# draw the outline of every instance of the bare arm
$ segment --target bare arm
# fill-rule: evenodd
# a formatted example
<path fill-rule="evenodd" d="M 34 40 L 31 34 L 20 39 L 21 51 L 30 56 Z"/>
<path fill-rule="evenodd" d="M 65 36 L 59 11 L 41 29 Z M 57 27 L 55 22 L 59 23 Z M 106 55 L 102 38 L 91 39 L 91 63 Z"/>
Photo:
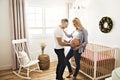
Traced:
<path fill-rule="evenodd" d="M 56 38 L 59 45 L 64 46 L 70 46 L 70 43 L 66 42 L 63 42 L 61 37 L 58 37 Z"/>
<path fill-rule="evenodd" d="M 72 36 L 72 34 L 68 34 L 65 30 L 63 30 L 64 34 L 69 38 L 73 37 Z"/>

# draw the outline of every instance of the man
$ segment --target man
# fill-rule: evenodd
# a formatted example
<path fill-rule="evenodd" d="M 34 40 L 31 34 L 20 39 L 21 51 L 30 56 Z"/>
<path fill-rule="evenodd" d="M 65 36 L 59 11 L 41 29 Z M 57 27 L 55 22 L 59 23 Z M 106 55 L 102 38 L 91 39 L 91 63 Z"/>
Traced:
<path fill-rule="evenodd" d="M 65 46 L 70 46 L 70 44 L 66 42 L 64 42 L 63 37 L 64 34 L 63 29 L 67 28 L 68 24 L 68 20 L 66 19 L 62 19 L 61 21 L 61 25 L 60 25 L 56 28 L 54 32 L 55 42 L 55 46 L 54 50 L 57 55 L 58 59 L 58 62 L 56 70 L 56 80 L 64 80 L 63 77 L 63 73 L 66 65 L 65 60 L 64 47 Z"/>

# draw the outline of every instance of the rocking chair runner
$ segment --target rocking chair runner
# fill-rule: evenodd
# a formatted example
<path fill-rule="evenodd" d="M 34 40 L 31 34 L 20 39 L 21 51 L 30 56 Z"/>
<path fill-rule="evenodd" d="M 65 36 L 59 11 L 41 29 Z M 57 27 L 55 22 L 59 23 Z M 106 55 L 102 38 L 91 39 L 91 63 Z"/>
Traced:
<path fill-rule="evenodd" d="M 12 40 L 12 42 L 15 52 L 16 53 L 20 68 L 19 68 L 18 72 L 14 71 L 13 72 L 13 73 L 22 78 L 27 79 L 31 79 L 31 77 L 29 75 L 31 71 L 34 71 L 41 72 L 41 71 L 38 64 L 39 60 L 33 60 L 29 57 L 31 56 L 28 56 L 29 52 L 29 48 L 28 50 L 28 54 L 26 53 L 25 48 L 29 47 L 27 45 L 27 39 L 20 39 L 18 40 Z M 25 73 L 23 73 L 21 69 L 23 68 L 27 70 L 27 72 Z M 36 65 L 36 67 L 32 69 L 30 69 L 31 66 L 35 65 Z M 27 74 L 25 75 L 27 76 L 23 76 L 22 74 Z"/>

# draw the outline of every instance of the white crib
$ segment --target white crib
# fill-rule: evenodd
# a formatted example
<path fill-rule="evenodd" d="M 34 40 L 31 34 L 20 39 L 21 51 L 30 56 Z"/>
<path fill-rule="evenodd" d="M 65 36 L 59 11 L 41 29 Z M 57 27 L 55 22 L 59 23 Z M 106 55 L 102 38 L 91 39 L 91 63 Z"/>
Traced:
<path fill-rule="evenodd" d="M 115 49 L 113 48 L 108 47 L 100 45 L 94 44 L 90 44 L 92 43 L 88 44 L 84 53 L 82 54 L 80 64 L 80 72 L 87 76 L 93 80 L 96 80 L 104 78 L 110 76 L 112 71 L 115 67 Z M 74 56 L 71 60 L 71 63 L 74 69 L 75 65 Z"/>

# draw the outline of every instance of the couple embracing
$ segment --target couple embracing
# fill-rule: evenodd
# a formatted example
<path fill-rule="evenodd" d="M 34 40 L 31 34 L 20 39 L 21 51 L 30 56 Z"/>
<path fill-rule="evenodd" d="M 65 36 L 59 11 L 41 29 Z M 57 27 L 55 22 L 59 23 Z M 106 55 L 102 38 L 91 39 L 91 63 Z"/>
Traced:
<path fill-rule="evenodd" d="M 79 19 L 80 18 L 74 18 L 73 21 L 73 26 L 75 27 L 75 31 L 74 31 L 70 34 L 69 34 L 63 30 L 66 28 L 67 28 L 68 24 L 68 20 L 66 19 L 62 19 L 61 21 L 61 25 L 60 25 L 56 28 L 54 32 L 55 42 L 55 46 L 54 50 L 57 55 L 58 59 L 58 62 L 56 70 L 56 80 L 66 80 L 63 77 L 64 70 L 66 66 L 68 67 L 69 75 L 65 77 L 67 78 L 71 78 L 72 80 L 76 80 L 76 77 L 79 71 L 80 67 L 80 63 L 81 55 L 84 51 L 88 42 L 88 34 L 87 30 L 83 27 Z M 73 73 L 71 65 L 69 61 L 70 58 L 73 57 L 74 55 L 76 66 L 75 70 Z M 64 46 L 69 46 L 71 47 L 69 51 L 65 57 L 64 50 Z M 72 40 L 68 41 L 63 40 L 63 35 L 65 34 L 68 38 L 72 38 Z"/>

